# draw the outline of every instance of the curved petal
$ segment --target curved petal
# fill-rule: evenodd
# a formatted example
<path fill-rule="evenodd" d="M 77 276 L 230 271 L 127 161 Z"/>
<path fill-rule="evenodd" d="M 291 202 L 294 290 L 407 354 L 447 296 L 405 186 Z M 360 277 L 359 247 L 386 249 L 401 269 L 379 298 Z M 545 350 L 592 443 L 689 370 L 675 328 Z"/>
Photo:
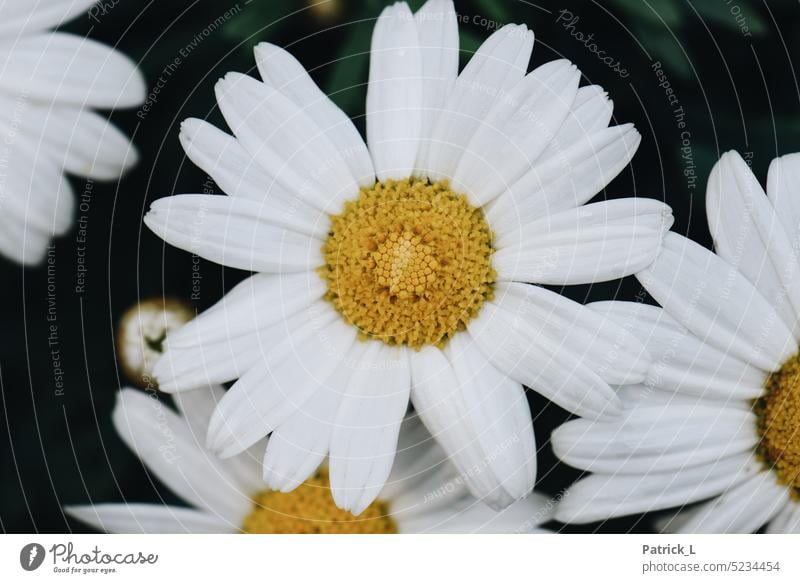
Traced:
<path fill-rule="evenodd" d="M 758 398 L 763 392 L 766 372 L 702 341 L 677 322 L 663 309 L 638 302 L 608 301 L 589 304 L 589 308 L 605 316 L 643 341 L 654 363 L 644 384 L 667 390 L 709 398 L 723 399 L 727 401 L 734 399 L 748 400 Z"/>
<path fill-rule="evenodd" d="M 268 204 L 255 202 L 245 199 L 214 195 L 188 194 L 166 197 L 155 201 L 144 219 L 145 224 L 160 237 L 170 244 L 225 266 L 252 271 L 275 273 L 287 273 L 307 271 L 324 264 L 321 240 L 295 230 L 295 225 L 285 217 L 273 215 Z"/>
<path fill-rule="evenodd" d="M 327 136 L 300 106 L 277 90 L 248 76 L 229 72 L 215 87 L 217 101 L 227 123 L 242 144 L 269 175 L 273 177 L 284 189 L 325 212 L 337 213 L 341 210 L 344 202 L 358 194 L 358 186 L 339 152 Z"/>
<path fill-rule="evenodd" d="M 739 271 L 719 257 L 696 243 L 674 233 L 667 233 L 660 255 L 650 267 L 637 274 L 639 281 L 672 317 L 704 341 L 764 370 L 775 370 L 796 351 L 797 345 L 789 330 L 769 304 Z"/>
<path fill-rule="evenodd" d="M 425 347 L 411 357 L 412 383 L 411 398 L 416 411 L 432 435 L 442 446 L 459 471 L 461 478 L 474 496 L 495 508 L 508 507 L 514 500 L 502 485 L 489 464 L 478 434 L 471 420 L 469 409 L 462 392 L 461 384 L 451 363 L 440 349 L 433 347 Z"/>
<path fill-rule="evenodd" d="M 766 532 L 769 534 L 778 534 L 782 533 L 791 534 L 800 534 L 800 507 L 792 500 L 775 516 L 769 524 Z"/>
<path fill-rule="evenodd" d="M 533 33 L 522 25 L 507 25 L 491 35 L 481 46 L 458 77 L 432 132 L 428 158 L 424 166 L 432 180 L 449 179 L 453 177 L 459 162 L 472 137 L 498 97 L 504 95 L 524 77 L 533 47 Z"/>
<path fill-rule="evenodd" d="M 322 239 L 326 237 L 330 226 L 328 215 L 319 209 L 303 201 L 300 197 L 285 189 L 273 178 L 266 173 L 244 147 L 233 137 L 204 121 L 195 119 L 188 119 L 181 124 L 180 141 L 189 159 L 209 174 L 225 193 L 233 197 L 243 198 L 266 205 L 270 210 L 270 214 L 291 225 L 300 232 Z"/>
<path fill-rule="evenodd" d="M 800 252 L 800 197 L 797 191 L 797 186 L 800 182 L 800 153 L 793 153 L 774 159 L 769 168 L 767 183 L 767 194 L 778 218 L 782 222 L 786 235 L 791 243 L 795 253 Z"/>
<path fill-rule="evenodd" d="M 568 464 L 583 470 L 611 474 L 645 474 L 649 472 L 683 471 L 686 467 L 703 465 L 718 459 L 752 451 L 759 441 L 752 412 L 722 407 L 717 402 L 707 401 L 691 405 L 671 404 L 664 406 L 638 406 L 627 410 L 617 419 L 606 421 L 573 420 L 557 428 L 552 435 L 551 442 L 556 455 Z"/>
<path fill-rule="evenodd" d="M 568 523 L 585 523 L 638 513 L 659 510 L 695 502 L 714 496 L 744 481 L 762 471 L 761 465 L 748 453 L 716 460 L 703 465 L 683 469 L 677 472 L 651 472 L 645 475 L 631 474 L 595 474 L 581 480 L 571 486 L 562 498 L 556 513 L 556 520 Z"/>
<path fill-rule="evenodd" d="M 597 85 L 591 85 L 578 88 L 572 108 L 555 136 L 542 153 L 539 160 L 541 162 L 568 150 L 571 146 L 588 136 L 607 128 L 611 120 L 613 111 L 613 103 L 608 97 L 603 88 Z"/>
<path fill-rule="evenodd" d="M 118 108 L 137 106 L 145 100 L 146 86 L 143 78 L 133 62 L 121 53 L 95 41 L 70 34 L 54 32 L 28 36 L 17 39 L 13 44 L 0 46 L 0 62 L 4 63 L 3 73 L 0 77 L 0 89 L 8 93 L 24 95 L 30 99 L 74 105 L 80 107 Z"/>
<path fill-rule="evenodd" d="M 314 82 L 301 64 L 289 52 L 269 43 L 261 43 L 254 48 L 255 57 L 259 72 L 265 82 L 289 97 L 305 112 L 328 137 L 337 149 L 343 154 L 343 158 L 356 182 L 363 187 L 370 187 L 375 181 L 375 173 L 370 155 L 364 142 L 350 118 L 325 95 Z"/>
<path fill-rule="evenodd" d="M 203 534 L 225 534 L 237 532 L 240 525 L 229 523 L 207 512 L 186 508 L 153 504 L 99 504 L 88 506 L 67 506 L 63 509 L 70 516 L 104 532 L 126 534 L 167 534 L 180 533 Z"/>
<path fill-rule="evenodd" d="M 603 338 L 597 345 L 591 335 L 603 321 L 584 307 L 552 292 L 533 286 L 522 288 L 508 286 L 499 289 L 500 298 L 506 289 L 521 289 L 519 298 L 509 310 L 494 302 L 487 302 L 475 320 L 470 324 L 468 332 L 491 363 L 502 372 L 519 382 L 532 388 L 564 408 L 579 415 L 595 418 L 619 413 L 621 405 L 615 393 L 604 379 L 589 366 L 593 357 L 596 367 L 605 374 L 612 374 L 615 360 Z M 626 351 L 625 359 L 630 358 L 634 371 L 639 366 L 635 360 L 642 357 L 648 363 L 647 356 L 635 340 Z M 633 339 L 621 329 L 606 328 L 611 337 L 616 333 L 628 342 Z M 545 325 L 538 322 L 533 326 L 525 314 L 542 314 Z M 631 372 L 630 365 L 622 373 L 624 377 L 639 376 L 642 372 Z M 577 343 L 578 349 L 570 347 L 571 343 Z M 593 355 L 587 362 L 585 358 L 587 354 Z"/>
<path fill-rule="evenodd" d="M 213 414 L 209 424 L 207 441 L 209 448 L 224 458 L 238 454 L 281 425 L 325 384 L 355 340 L 354 328 L 342 322 L 337 313 L 320 315 L 310 313 L 305 315 L 306 322 L 295 329 L 281 342 L 262 356 L 258 364 L 245 373 L 226 394 Z"/>
<path fill-rule="evenodd" d="M 671 533 L 703 534 L 736 533 L 747 534 L 755 532 L 772 519 L 790 502 L 789 490 L 776 482 L 774 473 L 763 471 L 697 508 L 690 510 L 688 520 L 680 521 L 680 527 L 672 529 L 669 524 L 665 531 Z"/>
<path fill-rule="evenodd" d="M 375 500 L 389 476 L 396 453 L 400 427 L 409 403 L 410 380 L 408 352 L 404 347 L 389 347 L 377 341 L 367 341 L 353 366 L 353 370 L 346 393 L 342 396 L 330 443 L 330 479 L 331 491 L 336 504 L 358 516 Z"/>
<path fill-rule="evenodd" d="M 618 279 L 637 272 L 651 264 L 659 253 L 664 234 L 672 226 L 673 219 L 670 207 L 653 199 L 628 198 L 595 203 L 559 212 L 525 225 L 519 230 L 501 233 L 497 242 L 498 249 L 491 259 L 501 281 L 524 281 L 555 285 L 564 285 L 593 283 Z"/>
<path fill-rule="evenodd" d="M 423 95 L 422 63 L 416 24 L 408 5 L 403 2 L 397 2 L 383 10 L 374 27 L 370 52 L 370 70 L 366 102 L 367 118 L 367 141 L 373 160 L 377 177 L 381 181 L 407 178 L 412 174 L 417 156 L 421 131 Z"/>
<path fill-rule="evenodd" d="M 707 190 L 706 203 L 709 225 L 714 241 L 717 254 L 738 269 L 755 287 L 776 311 L 789 328 L 800 340 L 800 265 L 791 241 L 782 227 L 782 223 L 746 162 L 735 152 L 728 152 L 722 156 L 710 173 Z"/>
<path fill-rule="evenodd" d="M 429 175 L 426 167 L 430 146 L 430 138 L 437 120 L 447 100 L 458 75 L 459 52 L 458 18 L 452 0 L 428 0 L 414 16 L 419 40 L 423 82 L 422 87 L 422 109 L 420 142 L 416 165 L 417 172 L 423 176 Z"/>
<path fill-rule="evenodd" d="M 642 139 L 631 123 L 601 130 L 586 136 L 568 148 L 549 158 L 538 163 L 486 207 L 486 219 L 497 234 L 513 233 L 535 220 L 563 210 L 574 208 L 584 204 L 599 192 L 627 166 Z"/>
<path fill-rule="evenodd" d="M 452 179 L 452 184 L 455 190 L 466 193 L 471 203 L 476 206 L 482 206 L 498 196 L 531 167 L 558 131 L 575 99 L 581 72 L 567 60 L 556 60 L 536 68 L 507 93 L 497 100 L 475 132 L 462 155 Z"/>
<path fill-rule="evenodd" d="M 127 389 L 120 393 L 112 417 L 115 428 L 122 439 L 142 460 L 149 470 L 174 492 L 189 503 L 208 512 L 229 524 L 241 524 L 252 505 L 249 493 L 243 493 L 235 477 L 225 470 L 212 454 L 197 445 L 186 422 L 163 404 L 139 391 Z"/>

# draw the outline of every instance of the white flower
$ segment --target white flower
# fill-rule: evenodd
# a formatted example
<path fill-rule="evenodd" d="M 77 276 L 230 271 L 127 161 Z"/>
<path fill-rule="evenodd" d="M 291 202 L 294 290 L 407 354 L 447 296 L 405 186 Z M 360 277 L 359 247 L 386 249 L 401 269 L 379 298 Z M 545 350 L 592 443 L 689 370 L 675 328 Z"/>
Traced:
<path fill-rule="evenodd" d="M 166 355 L 154 367 L 160 387 L 169 393 L 238 378 L 211 418 L 207 444 L 222 457 L 234 456 L 272 431 L 265 458 L 265 476 L 271 486 L 287 491 L 301 483 L 329 453 L 332 491 L 337 503 L 357 514 L 378 494 L 392 467 L 399 427 L 409 400 L 465 477 L 473 494 L 500 508 L 529 493 L 536 477 L 534 438 L 524 384 L 579 415 L 594 417 L 619 411 L 618 399 L 609 385 L 643 381 L 649 360 L 634 337 L 583 306 L 530 282 L 559 285 L 605 281 L 638 271 L 654 260 L 672 218 L 668 207 L 652 199 L 622 199 L 583 205 L 627 165 L 641 138 L 630 124 L 608 128 L 612 106 L 599 86 L 578 88 L 580 73 L 566 60 L 550 62 L 526 74 L 534 35 L 523 26 L 508 25 L 489 37 L 459 75 L 457 14 L 449 0 L 431 0 L 414 16 L 403 2 L 384 9 L 374 28 L 367 102 L 367 148 L 354 126 L 287 52 L 264 43 L 255 50 L 261 81 L 231 72 L 217 84 L 217 101 L 235 138 L 198 119 L 184 122 L 180 139 L 189 157 L 209 174 L 229 196 L 183 195 L 156 200 L 144 222 L 167 242 L 224 265 L 260 272 L 232 289 L 222 301 L 165 340 Z M 468 469 L 486 464 L 489 470 L 473 476 Z"/>
<path fill-rule="evenodd" d="M 517 533 L 539 531 L 538 526 L 551 519 L 557 501 L 535 493 L 500 512 L 494 512 L 470 495 L 456 470 L 419 421 L 409 418 L 403 425 L 395 467 L 378 499 L 358 518 L 335 506 L 325 479 L 318 475 L 292 493 L 267 491 L 261 479 L 260 460 L 248 452 L 227 460 L 219 460 L 201 444 L 204 427 L 224 389 L 213 387 L 182 393 L 177 396 L 178 414 L 154 397 L 133 389 L 122 389 L 113 416 L 114 426 L 126 444 L 140 457 L 151 473 L 191 506 L 191 508 L 153 504 L 104 504 L 65 507 L 68 514 L 103 531 L 125 533 L 236 533 L 240 532 L 283 533 L 477 533 Z"/>
<path fill-rule="evenodd" d="M 136 162 L 137 156 L 127 137 L 103 116 L 93 112 L 91 108 L 106 109 L 135 106 L 144 100 L 145 82 L 132 62 L 116 51 L 94 41 L 67 33 L 49 31 L 87 10 L 95 0 L 54 0 L 48 1 L 8 0 L 0 4 L 0 254 L 28 265 L 40 262 L 52 237 L 63 234 L 71 225 L 75 199 L 64 172 L 101 180 L 114 179 Z"/>
<path fill-rule="evenodd" d="M 682 512 L 665 524 L 665 530 L 687 532 L 753 532 L 767 524 L 767 532 L 800 532 L 800 361 L 798 350 L 800 311 L 800 207 L 797 196 L 800 154 L 775 159 L 770 167 L 766 195 L 743 159 L 735 151 L 725 154 L 710 173 L 706 211 L 717 254 L 676 234 L 667 235 L 662 252 L 652 266 L 638 274 L 641 283 L 664 308 L 626 302 L 606 302 L 592 306 L 643 339 L 654 360 L 645 385 L 619 391 L 626 410 L 618 420 L 573 420 L 555 431 L 552 439 L 555 452 L 567 463 L 596 473 L 572 486 L 559 512 L 560 521 L 585 522 L 707 501 Z"/>

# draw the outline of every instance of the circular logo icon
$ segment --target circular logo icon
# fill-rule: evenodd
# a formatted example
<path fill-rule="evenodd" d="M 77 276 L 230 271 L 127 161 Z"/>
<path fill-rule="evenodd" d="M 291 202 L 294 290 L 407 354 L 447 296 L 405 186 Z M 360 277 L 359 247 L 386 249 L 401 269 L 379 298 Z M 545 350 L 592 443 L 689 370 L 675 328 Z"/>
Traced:
<path fill-rule="evenodd" d="M 45 558 L 45 550 L 43 546 L 37 543 L 30 543 L 25 545 L 20 552 L 20 563 L 23 569 L 27 571 L 33 571 L 40 567 Z"/>

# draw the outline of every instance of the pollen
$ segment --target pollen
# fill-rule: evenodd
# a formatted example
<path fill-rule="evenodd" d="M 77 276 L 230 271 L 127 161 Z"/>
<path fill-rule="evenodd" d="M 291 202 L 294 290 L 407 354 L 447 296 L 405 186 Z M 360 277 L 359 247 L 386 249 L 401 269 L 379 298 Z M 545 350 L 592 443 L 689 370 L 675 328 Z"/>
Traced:
<path fill-rule="evenodd" d="M 786 361 L 778 371 L 769 375 L 765 384 L 765 395 L 756 402 L 755 411 L 758 417 L 758 426 L 761 438 L 758 453 L 765 463 L 777 473 L 778 482 L 792 489 L 792 494 L 795 499 L 800 498 L 800 353 Z"/>
<path fill-rule="evenodd" d="M 385 181 L 361 190 L 358 198 L 347 203 L 342 213 L 331 217 L 331 229 L 323 248 L 326 264 L 320 271 L 328 286 L 326 297 L 347 321 L 358 328 L 362 338 L 378 339 L 390 345 L 405 345 L 418 349 L 426 345 L 442 346 L 476 316 L 485 300 L 492 298 L 495 276 L 491 263 L 493 236 L 480 209 L 471 206 L 464 195 L 451 191 L 446 181 L 433 183 L 423 180 Z"/>
<path fill-rule="evenodd" d="M 326 470 L 322 470 L 316 475 L 291 492 L 265 491 L 254 497 L 254 510 L 245 518 L 242 531 L 249 534 L 394 534 L 398 532 L 396 523 L 389 513 L 388 505 L 379 499 L 374 502 L 357 517 L 335 505 L 328 483 L 328 475 Z"/>

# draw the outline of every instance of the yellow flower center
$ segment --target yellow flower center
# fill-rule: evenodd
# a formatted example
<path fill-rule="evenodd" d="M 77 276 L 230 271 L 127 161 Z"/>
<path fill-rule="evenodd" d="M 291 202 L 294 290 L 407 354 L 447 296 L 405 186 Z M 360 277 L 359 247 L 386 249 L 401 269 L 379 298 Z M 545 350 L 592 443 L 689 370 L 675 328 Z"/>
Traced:
<path fill-rule="evenodd" d="M 387 503 L 376 499 L 359 517 L 354 517 L 351 513 L 336 506 L 329 488 L 327 471 L 323 470 L 320 473 L 289 493 L 273 491 L 265 491 L 254 497 L 254 508 L 245 519 L 242 529 L 247 534 L 394 534 L 398 532 L 396 521 L 389 515 Z"/>
<path fill-rule="evenodd" d="M 800 353 L 787 360 L 779 370 L 769 376 L 765 384 L 766 391 L 765 396 L 756 401 L 755 410 L 758 416 L 758 426 L 761 437 L 759 449 L 760 456 L 777 474 L 779 483 L 791 488 L 794 498 L 800 497 Z"/>
<path fill-rule="evenodd" d="M 388 344 L 402 344 L 418 349 L 426 345 L 443 346 L 454 333 L 465 328 L 467 322 L 477 314 L 484 301 L 492 298 L 495 273 L 491 265 L 492 235 L 481 210 L 470 205 L 464 195 L 452 192 L 445 181 L 432 184 L 426 181 L 411 179 L 379 183 L 370 188 L 363 188 L 358 198 L 347 203 L 342 213 L 331 217 L 331 231 L 323 247 L 326 263 L 320 273 L 329 285 L 326 297 L 345 318 L 358 328 L 363 338 L 379 339 Z"/>

